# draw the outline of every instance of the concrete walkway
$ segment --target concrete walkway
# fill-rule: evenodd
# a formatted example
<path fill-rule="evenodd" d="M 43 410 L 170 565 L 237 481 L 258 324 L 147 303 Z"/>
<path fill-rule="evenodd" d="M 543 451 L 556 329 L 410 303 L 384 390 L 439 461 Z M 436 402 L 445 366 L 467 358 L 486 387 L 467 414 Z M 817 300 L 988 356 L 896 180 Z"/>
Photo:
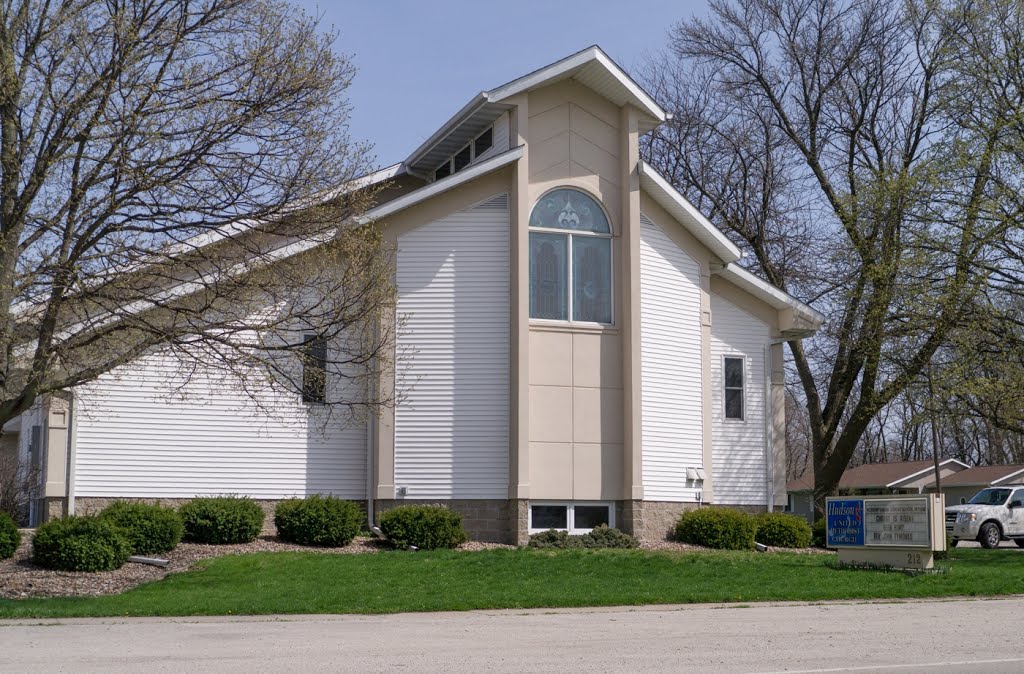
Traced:
<path fill-rule="evenodd" d="M 733 672 L 812 671 L 942 671 L 1024 672 L 1021 630 L 1024 598 L 1009 599 L 871 603 L 740 605 L 705 605 L 577 610 L 490 611 L 372 616 L 293 616 L 250 618 L 0 621 L 0 672 L 56 671 L 193 672 L 347 671 L 360 672 L 621 672 L 700 671 Z"/>

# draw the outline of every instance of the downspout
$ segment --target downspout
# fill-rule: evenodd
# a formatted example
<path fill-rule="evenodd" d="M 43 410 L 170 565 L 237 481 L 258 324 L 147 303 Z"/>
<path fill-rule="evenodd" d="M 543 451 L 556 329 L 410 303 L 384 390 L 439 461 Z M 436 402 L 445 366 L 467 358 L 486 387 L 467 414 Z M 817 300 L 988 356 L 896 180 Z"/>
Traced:
<path fill-rule="evenodd" d="M 68 515 L 75 515 L 75 459 L 77 436 L 76 430 L 75 401 L 75 396 L 73 388 L 69 391 L 68 408 L 68 419 L 66 461 L 66 508 Z"/>

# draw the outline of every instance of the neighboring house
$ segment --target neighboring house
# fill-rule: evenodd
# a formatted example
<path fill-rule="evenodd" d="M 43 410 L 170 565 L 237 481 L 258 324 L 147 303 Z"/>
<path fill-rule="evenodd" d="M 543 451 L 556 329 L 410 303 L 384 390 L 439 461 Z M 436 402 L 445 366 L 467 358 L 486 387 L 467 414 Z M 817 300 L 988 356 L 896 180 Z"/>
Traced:
<path fill-rule="evenodd" d="M 935 489 L 934 460 L 866 464 L 846 470 L 840 479 L 839 493 L 845 495 L 915 494 Z M 810 470 L 805 475 L 786 484 L 789 497 L 788 510 L 811 521 L 814 519 L 813 494 L 814 481 Z M 940 462 L 939 467 L 944 494 L 946 493 L 947 481 L 956 479 L 959 474 L 969 472 L 969 465 L 955 459 L 947 459 Z M 946 504 L 952 504 L 948 495 Z"/>
<path fill-rule="evenodd" d="M 941 486 L 942 491 L 946 497 L 946 506 L 964 503 L 981 490 L 987 487 L 1002 487 L 1024 485 L 1024 465 L 1014 465 L 980 466 L 961 471 L 947 478 L 943 476 Z M 927 490 L 934 492 L 934 480 Z"/>
<path fill-rule="evenodd" d="M 400 503 L 443 503 L 464 513 L 470 535 L 487 540 L 524 541 L 531 531 L 555 528 L 583 531 L 603 522 L 648 539 L 664 537 L 681 511 L 705 502 L 769 510 L 786 504 L 782 343 L 811 335 L 823 323 L 821 314 L 738 267 L 742 252 L 639 156 L 639 138 L 667 120 L 666 112 L 598 48 L 593 47 L 475 97 L 402 162 L 366 179 L 394 186 L 362 220 L 377 222 L 396 251 L 398 314 L 397 369 L 383 374 L 379 385 L 400 391 L 400 403 L 364 423 L 320 427 L 317 405 L 300 399 L 274 400 L 278 415 L 248 413 L 244 399 L 200 370 L 184 384 L 174 379 L 175 363 L 156 353 L 78 389 L 67 400 L 55 396 L 22 417 L 21 446 L 27 454 L 31 437 L 41 438 L 46 474 L 36 520 L 70 510 L 93 510 L 112 498 L 187 499 L 200 495 L 241 494 L 268 501 L 320 492 L 365 501 L 371 514 Z"/>

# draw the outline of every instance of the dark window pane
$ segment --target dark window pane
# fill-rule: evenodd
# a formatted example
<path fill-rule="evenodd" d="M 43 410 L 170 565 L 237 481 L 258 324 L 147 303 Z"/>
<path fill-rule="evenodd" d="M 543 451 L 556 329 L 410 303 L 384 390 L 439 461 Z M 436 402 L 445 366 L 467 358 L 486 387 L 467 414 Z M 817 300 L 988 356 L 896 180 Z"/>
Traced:
<path fill-rule="evenodd" d="M 725 389 L 725 411 L 727 419 L 743 419 L 743 393 L 742 389 Z"/>
<path fill-rule="evenodd" d="M 453 157 L 453 171 L 456 172 L 460 170 L 469 164 L 471 160 L 471 150 L 469 145 L 468 145 Z"/>
<path fill-rule="evenodd" d="M 557 234 L 530 233 L 530 318 L 567 320 L 567 237 Z"/>
<path fill-rule="evenodd" d="M 743 388 L 743 359 L 739 358 L 724 358 L 725 380 L 725 386 L 728 388 Z"/>
<path fill-rule="evenodd" d="M 574 509 L 574 527 L 577 529 L 592 529 L 603 524 L 605 525 L 609 524 L 609 510 L 608 506 L 585 506 L 577 505 Z"/>
<path fill-rule="evenodd" d="M 475 157 L 478 157 L 492 147 L 493 139 L 493 129 L 489 128 L 476 139 L 474 143 L 474 153 Z"/>
<path fill-rule="evenodd" d="M 450 161 L 441 165 L 435 172 L 435 181 L 448 176 L 451 174 L 451 170 Z"/>
<path fill-rule="evenodd" d="M 572 240 L 573 256 L 573 320 L 608 324 L 612 323 L 611 288 L 611 239 L 582 236 L 574 236 Z"/>
<path fill-rule="evenodd" d="M 610 234 L 610 227 L 603 211 L 594 199 L 580 191 L 572 189 L 558 189 L 547 193 L 538 202 L 531 213 L 529 225 L 533 227 L 539 227 L 587 231 L 606 234 Z"/>
<path fill-rule="evenodd" d="M 326 371 L 327 349 L 326 341 L 314 335 L 308 335 L 304 337 L 303 352 L 303 402 L 324 403 L 326 398 Z"/>
<path fill-rule="evenodd" d="M 535 529 L 567 529 L 567 510 L 566 506 L 554 505 L 535 505 L 531 507 L 531 526 Z"/>

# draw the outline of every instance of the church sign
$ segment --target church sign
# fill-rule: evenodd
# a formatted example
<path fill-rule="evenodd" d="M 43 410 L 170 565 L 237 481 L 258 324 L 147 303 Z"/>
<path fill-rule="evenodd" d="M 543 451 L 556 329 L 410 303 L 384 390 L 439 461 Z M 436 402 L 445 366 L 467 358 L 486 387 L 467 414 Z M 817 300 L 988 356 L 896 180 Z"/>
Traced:
<path fill-rule="evenodd" d="M 943 494 L 895 495 L 828 498 L 826 504 L 826 541 L 828 547 L 838 549 L 840 562 L 904 568 L 931 568 L 933 564 L 933 552 L 946 549 Z"/>

